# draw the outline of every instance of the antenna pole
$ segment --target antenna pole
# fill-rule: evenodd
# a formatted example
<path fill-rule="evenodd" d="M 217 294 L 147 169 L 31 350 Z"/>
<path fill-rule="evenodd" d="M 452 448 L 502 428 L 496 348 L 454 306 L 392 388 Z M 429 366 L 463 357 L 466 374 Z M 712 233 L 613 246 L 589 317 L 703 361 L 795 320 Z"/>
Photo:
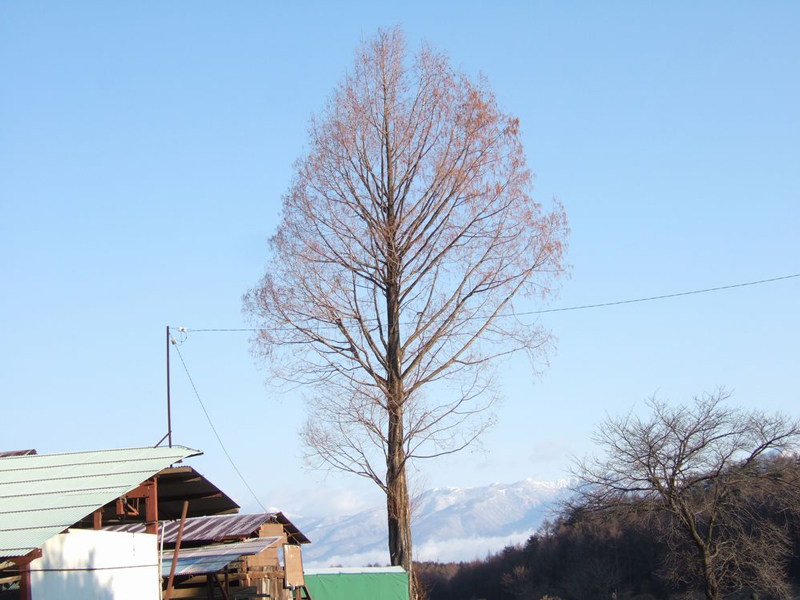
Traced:
<path fill-rule="evenodd" d="M 170 387 L 170 327 L 166 325 L 166 365 L 167 401 L 168 441 L 169 447 L 172 448 L 171 408 Z"/>

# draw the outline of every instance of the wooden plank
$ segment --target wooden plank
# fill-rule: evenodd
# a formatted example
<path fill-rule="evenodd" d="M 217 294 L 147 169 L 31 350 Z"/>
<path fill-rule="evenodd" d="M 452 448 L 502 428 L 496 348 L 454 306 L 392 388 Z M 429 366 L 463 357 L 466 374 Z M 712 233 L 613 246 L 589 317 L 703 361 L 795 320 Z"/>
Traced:
<path fill-rule="evenodd" d="M 164 597 L 164 600 L 170 600 L 173 589 L 173 587 L 175 572 L 178 560 L 180 547 L 188 508 L 188 502 L 184 501 L 182 509 L 182 513 L 173 556 L 167 587 Z"/>
<path fill-rule="evenodd" d="M 301 549 L 299 545 L 286 544 L 283 546 L 284 558 L 285 580 L 285 586 L 296 588 L 305 585 Z"/>

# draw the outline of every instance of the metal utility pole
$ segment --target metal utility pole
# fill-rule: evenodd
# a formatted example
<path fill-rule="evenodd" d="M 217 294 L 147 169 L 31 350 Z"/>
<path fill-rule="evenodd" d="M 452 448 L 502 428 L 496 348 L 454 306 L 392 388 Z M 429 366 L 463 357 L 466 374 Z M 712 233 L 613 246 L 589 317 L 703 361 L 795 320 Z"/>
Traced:
<path fill-rule="evenodd" d="M 171 342 L 170 327 L 166 325 L 166 367 L 167 399 L 167 409 L 168 431 L 167 435 L 168 437 L 168 442 L 170 449 L 172 446 L 171 410 L 170 387 L 170 344 Z"/>

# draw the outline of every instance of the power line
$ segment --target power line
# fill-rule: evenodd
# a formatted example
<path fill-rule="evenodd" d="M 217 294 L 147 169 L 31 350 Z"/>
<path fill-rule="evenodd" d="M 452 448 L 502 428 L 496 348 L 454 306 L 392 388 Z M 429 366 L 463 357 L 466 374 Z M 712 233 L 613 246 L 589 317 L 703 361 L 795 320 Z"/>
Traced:
<path fill-rule="evenodd" d="M 800 273 L 722 286 L 686 291 L 660 295 L 599 303 L 556 308 L 501 314 L 496 317 L 511 317 L 528 316 L 552 313 L 583 310 L 637 303 L 715 292 L 787 280 L 800 277 Z M 272 331 L 277 332 L 289 330 L 283 326 L 274 328 L 203 328 L 199 329 L 187 328 L 181 328 L 182 331 L 195 333 L 200 332 L 249 332 Z M 482 319 L 486 317 L 468 317 L 464 320 Z M 335 326 L 322 326 L 335 329 Z M 376 321 L 374 318 L 367 321 Z"/>
<path fill-rule="evenodd" d="M 173 344 L 176 350 L 194 392 L 199 402 L 207 420 L 218 442 L 231 465 L 253 497 L 257 503 L 265 513 L 268 512 L 242 474 L 234 462 L 230 454 L 226 448 L 201 398 L 183 357 L 177 344 Z"/>
<path fill-rule="evenodd" d="M 31 573 L 38 572 L 87 572 L 113 570 L 137 569 L 142 568 L 155 568 L 159 567 L 159 563 L 153 564 L 131 565 L 123 565 L 106 567 L 60 568 L 39 568 L 23 570 L 19 569 L 4 569 L 5 572 L 14 573 L 22 573 L 26 571 Z"/>
<path fill-rule="evenodd" d="M 658 300 L 706 293 L 726 290 L 756 285 L 790 279 L 800 277 L 800 273 L 767 279 L 702 289 L 668 294 L 634 299 L 625 300 L 602 303 L 550 309 L 516 314 L 537 314 L 589 309 Z"/>

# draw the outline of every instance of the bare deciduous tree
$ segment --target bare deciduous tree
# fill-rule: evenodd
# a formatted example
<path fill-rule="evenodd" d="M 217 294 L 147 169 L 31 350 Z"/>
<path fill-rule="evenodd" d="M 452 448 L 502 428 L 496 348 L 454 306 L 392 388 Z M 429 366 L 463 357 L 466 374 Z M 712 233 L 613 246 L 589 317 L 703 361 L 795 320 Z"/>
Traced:
<path fill-rule="evenodd" d="M 281 224 L 271 240 L 272 257 L 262 281 L 245 296 L 245 309 L 262 328 L 255 345 L 285 381 L 314 385 L 304 437 L 310 461 L 371 479 L 387 494 L 390 563 L 412 569 L 412 553 L 407 472 L 408 462 L 456 452 L 473 443 L 492 421 L 493 392 L 490 361 L 522 350 L 539 360 L 551 338 L 541 327 L 525 325 L 514 316 L 514 300 L 524 296 L 547 297 L 562 268 L 567 223 L 560 205 L 548 213 L 531 197 L 531 177 L 521 145 L 518 120 L 501 111 L 483 79 L 473 81 L 452 69 L 445 57 L 424 46 L 410 59 L 400 30 L 383 31 L 360 47 L 354 66 L 337 88 L 322 114 L 310 122 L 308 152 L 296 162 L 296 178 L 285 196 Z"/>
<path fill-rule="evenodd" d="M 758 411 L 746 412 L 723 405 L 730 395 L 720 391 L 694 399 L 693 405 L 672 407 L 657 399 L 647 401 L 652 414 L 644 418 L 629 414 L 622 418 L 608 418 L 595 433 L 595 442 L 606 452 L 603 457 L 579 462 L 575 471 L 581 482 L 573 505 L 583 510 L 620 510 L 646 516 L 662 534 L 669 550 L 662 572 L 672 583 L 700 587 L 708 600 L 718 600 L 723 594 L 749 586 L 785 598 L 790 591 L 784 573 L 790 545 L 784 525 L 767 518 L 781 502 L 786 510 L 796 506 L 798 486 L 795 470 L 782 469 L 780 454 L 789 450 L 800 440 L 799 424 L 781 415 L 768 415 Z"/>

